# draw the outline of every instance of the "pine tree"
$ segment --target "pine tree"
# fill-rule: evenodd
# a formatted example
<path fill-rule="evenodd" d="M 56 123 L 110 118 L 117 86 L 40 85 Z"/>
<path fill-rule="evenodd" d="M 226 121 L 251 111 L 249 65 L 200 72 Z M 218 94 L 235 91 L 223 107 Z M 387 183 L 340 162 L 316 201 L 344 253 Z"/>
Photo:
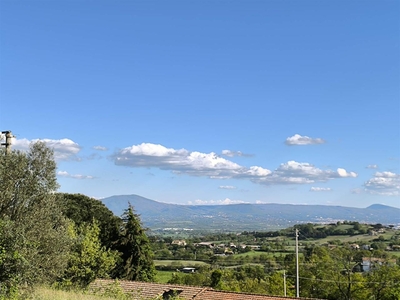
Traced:
<path fill-rule="evenodd" d="M 149 240 L 141 223 L 139 215 L 135 214 L 134 209 L 130 204 L 128 208 L 122 216 L 123 224 L 118 245 L 118 249 L 121 253 L 122 262 L 118 268 L 116 276 L 122 279 L 141 281 L 152 281 L 155 277 L 155 268 L 153 260 L 153 254 L 151 250 Z"/>

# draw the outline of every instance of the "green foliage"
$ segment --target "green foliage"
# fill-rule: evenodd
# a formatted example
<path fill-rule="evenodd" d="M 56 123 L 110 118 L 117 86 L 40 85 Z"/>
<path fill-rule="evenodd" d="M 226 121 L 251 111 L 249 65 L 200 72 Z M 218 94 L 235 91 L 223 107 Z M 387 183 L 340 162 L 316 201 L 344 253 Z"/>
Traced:
<path fill-rule="evenodd" d="M 390 300 L 399 299 L 400 291 L 400 267 L 391 262 L 376 265 L 371 272 L 362 272 L 360 266 L 362 259 L 366 254 L 375 255 L 382 258 L 380 251 L 371 252 L 358 250 L 352 250 L 348 247 L 337 247 L 333 250 L 323 246 L 313 246 L 305 248 L 304 255 L 300 256 L 300 296 L 312 298 L 335 300 L 358 300 L 371 299 Z M 174 273 L 169 283 L 205 286 L 210 286 L 220 290 L 257 293 L 281 296 L 284 294 L 284 280 L 282 271 L 270 270 L 265 263 L 264 267 L 257 265 L 245 265 L 234 268 L 199 268 L 195 274 Z M 295 274 L 295 255 L 288 254 L 276 260 L 276 266 L 286 271 L 287 296 L 294 296 Z"/>
<path fill-rule="evenodd" d="M 396 265 L 390 266 L 384 265 L 382 266 L 376 266 L 372 273 L 370 271 L 366 277 L 367 286 L 371 289 L 374 299 L 389 300 L 400 299 L 400 266 Z"/>
<path fill-rule="evenodd" d="M 100 230 L 97 221 L 94 220 L 92 224 L 83 223 L 78 227 L 71 225 L 69 229 L 70 234 L 74 242 L 69 257 L 68 266 L 65 271 L 64 275 L 60 282 L 59 286 L 66 288 L 71 286 L 74 287 L 85 287 L 97 278 L 109 278 L 112 270 L 113 270 L 116 264 L 118 254 L 114 251 L 108 250 L 103 246 L 101 244 L 99 236 Z"/>
<path fill-rule="evenodd" d="M 139 216 L 135 214 L 132 206 L 130 206 L 125 212 L 122 219 L 123 220 L 123 224 L 118 243 L 117 248 L 121 253 L 121 257 L 122 261 L 116 270 L 116 277 L 129 280 L 152 281 L 156 275 L 153 259 L 153 253 L 150 247 L 149 240 L 141 224 Z"/>
<path fill-rule="evenodd" d="M 345 300 L 350 299 L 399 299 L 392 295 L 398 295 L 400 290 L 400 285 L 397 278 L 400 278 L 399 267 L 394 265 L 388 265 L 378 266 L 370 272 L 366 273 L 362 273 L 359 266 L 362 256 L 362 252 L 353 250 L 343 247 L 330 250 L 325 247 L 315 247 L 307 249 L 306 261 L 300 269 L 300 279 L 301 295 L 303 296 L 316 298 Z"/>
<path fill-rule="evenodd" d="M 211 274 L 211 284 L 210 282 L 211 287 L 216 288 L 220 287 L 221 285 L 222 271 L 220 270 L 214 270 Z"/>
<path fill-rule="evenodd" d="M 2 191 L 0 201 L 0 217 L 16 221 L 22 220 L 33 206 L 35 206 L 38 201 L 48 197 L 50 193 L 54 192 L 58 187 L 55 174 L 56 166 L 53 156 L 53 152 L 40 141 L 31 145 L 30 150 L 26 153 L 18 151 L 13 151 L 7 155 L 3 149 L 0 152 L 0 190 Z"/>
<path fill-rule="evenodd" d="M 4 151 L 0 150 L 0 205 L 0 247 L 1 251 L 0 268 L 0 277 L 5 279 L 0 288 L 2 295 L 15 292 L 19 285 L 26 287 L 38 283 L 51 282 L 62 273 L 67 263 L 70 240 L 67 233 L 68 222 L 62 215 L 60 208 L 55 200 L 54 193 L 58 186 L 56 180 L 56 166 L 53 156 L 53 151 L 46 147 L 43 142 L 38 142 L 31 145 L 27 152 L 13 151 L 7 155 Z"/>
<path fill-rule="evenodd" d="M 18 236 L 14 229 L 15 227 L 13 222 L 9 221 L 0 221 L 0 291 L 0 299 L 6 298 L 10 298 L 12 299 L 18 296 L 18 286 L 22 279 L 19 270 L 22 270 L 24 267 L 24 261 L 17 249 L 19 241 L 18 240 Z"/>
<path fill-rule="evenodd" d="M 91 223 L 95 219 L 98 223 L 100 230 L 100 238 L 102 245 L 108 248 L 112 247 L 118 239 L 119 231 L 122 222 L 120 218 L 116 216 L 100 201 L 81 194 L 57 193 L 57 200 L 62 208 L 63 214 L 71 220 L 78 226 L 80 226 L 84 223 Z"/>

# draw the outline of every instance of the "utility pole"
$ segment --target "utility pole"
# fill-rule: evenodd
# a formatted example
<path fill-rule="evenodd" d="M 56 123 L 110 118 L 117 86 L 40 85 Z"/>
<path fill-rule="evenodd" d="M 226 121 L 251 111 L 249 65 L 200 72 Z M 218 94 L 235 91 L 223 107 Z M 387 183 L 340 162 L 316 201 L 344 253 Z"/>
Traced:
<path fill-rule="evenodd" d="M 284 285 L 284 296 L 286 297 L 287 296 L 286 283 L 286 274 L 284 269 L 283 273 Z"/>
<path fill-rule="evenodd" d="M 1 145 L 6 147 L 6 154 L 9 154 L 11 151 L 11 140 L 13 137 L 12 132 L 10 131 L 2 131 L 1 133 L 3 136 L 4 134 L 6 139 L 5 143 L 1 143 Z"/>
<path fill-rule="evenodd" d="M 299 298 L 299 265 L 298 248 L 298 238 L 299 232 L 297 228 L 295 233 L 296 243 L 296 298 Z"/>

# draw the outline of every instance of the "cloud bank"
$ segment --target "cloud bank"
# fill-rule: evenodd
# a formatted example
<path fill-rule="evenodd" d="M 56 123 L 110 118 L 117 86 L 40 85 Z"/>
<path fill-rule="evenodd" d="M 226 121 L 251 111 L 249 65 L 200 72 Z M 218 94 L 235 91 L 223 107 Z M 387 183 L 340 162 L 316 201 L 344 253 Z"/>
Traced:
<path fill-rule="evenodd" d="M 237 156 L 242 157 L 251 157 L 254 156 L 250 154 L 246 154 L 240 151 L 224 150 L 221 151 L 222 155 L 229 157 L 233 157 Z"/>
<path fill-rule="evenodd" d="M 232 189 L 236 189 L 236 187 L 234 186 L 219 186 L 219 189 L 226 189 L 231 190 Z"/>
<path fill-rule="evenodd" d="M 64 171 L 58 171 L 57 174 L 58 176 L 62 177 L 78 179 L 93 179 L 96 177 L 87 175 L 73 174 L 69 174 L 68 172 Z"/>
<path fill-rule="evenodd" d="M 369 165 L 365 168 L 370 169 L 378 169 L 379 168 L 378 165 L 374 164 L 370 165 Z"/>
<path fill-rule="evenodd" d="M 143 143 L 142 144 L 124 148 L 115 153 L 113 157 L 115 164 L 120 166 L 137 167 L 154 167 L 163 170 L 168 170 L 178 174 L 185 174 L 193 176 L 205 176 L 210 178 L 229 179 L 247 179 L 255 183 L 264 185 L 287 184 L 304 184 L 318 182 L 322 182 L 337 178 L 357 177 L 356 172 L 349 172 L 342 168 L 338 168 L 336 171 L 319 169 L 311 164 L 291 161 L 282 164 L 274 171 L 258 166 L 245 167 L 219 156 L 213 152 L 209 153 L 191 152 L 185 149 L 177 149 L 167 148 L 159 144 Z"/>
<path fill-rule="evenodd" d="M 107 147 L 101 146 L 94 146 L 93 149 L 100 151 L 106 151 L 109 149 Z"/>
<path fill-rule="evenodd" d="M 400 196 L 400 174 L 389 172 L 376 172 L 373 178 L 369 179 L 364 185 L 365 190 L 369 193 L 374 194 L 390 196 Z"/>
<path fill-rule="evenodd" d="M 191 205 L 228 205 L 233 204 L 250 203 L 240 200 L 232 200 L 228 198 L 221 200 L 200 200 L 188 201 L 188 204 Z"/>
<path fill-rule="evenodd" d="M 36 139 L 30 140 L 23 138 L 25 139 L 13 139 L 12 143 L 12 147 L 17 150 L 28 151 L 30 144 L 39 141 L 45 142 L 48 147 L 54 150 L 54 158 L 59 161 L 73 160 L 77 159 L 76 155 L 82 148 L 76 143 L 69 139 L 62 139 L 58 140 L 48 139 Z"/>
<path fill-rule="evenodd" d="M 333 190 L 331 188 L 317 187 L 311 187 L 310 190 L 310 192 L 324 192 Z"/>
<path fill-rule="evenodd" d="M 321 144 L 326 143 L 326 141 L 320 138 L 313 138 L 306 136 L 302 136 L 298 134 L 296 134 L 291 137 L 288 137 L 285 142 L 285 144 L 290 146 L 299 145 L 306 145 Z"/>

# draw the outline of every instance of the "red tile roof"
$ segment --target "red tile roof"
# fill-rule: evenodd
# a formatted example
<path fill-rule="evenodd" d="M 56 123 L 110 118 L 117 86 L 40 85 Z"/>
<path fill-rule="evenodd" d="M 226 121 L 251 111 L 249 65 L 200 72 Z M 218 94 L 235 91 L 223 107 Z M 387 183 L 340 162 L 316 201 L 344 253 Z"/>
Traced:
<path fill-rule="evenodd" d="M 163 300 L 163 295 L 170 294 L 174 294 L 183 299 L 192 300 L 277 300 L 300 299 L 305 300 L 311 298 L 299 298 L 287 297 L 271 296 L 256 294 L 219 291 L 213 289 L 209 287 L 199 287 L 178 285 L 130 281 L 118 281 L 122 289 L 126 292 L 134 295 L 136 299 L 154 299 L 159 297 Z M 114 284 L 115 280 L 98 279 L 89 286 L 93 290 L 99 289 L 102 290 Z"/>

